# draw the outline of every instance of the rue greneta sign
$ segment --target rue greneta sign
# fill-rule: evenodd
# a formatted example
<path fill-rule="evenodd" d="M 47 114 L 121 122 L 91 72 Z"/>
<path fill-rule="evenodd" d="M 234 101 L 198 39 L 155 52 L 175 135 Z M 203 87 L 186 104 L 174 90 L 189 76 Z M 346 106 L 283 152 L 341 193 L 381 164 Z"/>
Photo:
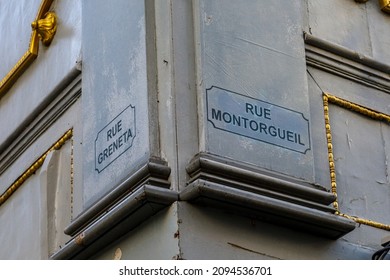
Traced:
<path fill-rule="evenodd" d="M 212 124 L 213 128 L 244 137 L 281 147 L 286 149 L 304 154 L 310 149 L 310 145 L 309 122 L 302 113 L 267 102 L 250 97 L 218 87 L 214 86 L 206 90 L 207 110 L 207 120 Z"/>
<path fill-rule="evenodd" d="M 97 134 L 95 142 L 95 169 L 98 173 L 102 172 L 105 168 L 118 158 L 129 149 L 132 147 L 133 141 L 136 135 L 135 107 L 131 105 L 127 107 L 101 130 Z"/>

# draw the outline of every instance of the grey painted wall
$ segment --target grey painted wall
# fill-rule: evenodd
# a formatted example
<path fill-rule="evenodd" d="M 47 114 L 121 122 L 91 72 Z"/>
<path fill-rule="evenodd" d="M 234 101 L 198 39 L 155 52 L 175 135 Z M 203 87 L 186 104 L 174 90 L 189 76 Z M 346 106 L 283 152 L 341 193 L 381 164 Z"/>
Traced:
<path fill-rule="evenodd" d="M 199 135 L 199 150 L 219 155 L 306 180 L 319 185 L 330 191 L 330 180 L 322 97 L 323 90 L 384 113 L 389 111 L 387 94 L 371 86 L 364 85 L 340 74 L 332 74 L 306 65 L 306 57 L 303 31 L 318 37 L 386 63 L 387 54 L 380 51 L 387 41 L 380 32 L 385 32 L 390 17 L 381 12 L 375 0 L 361 5 L 350 1 L 300 1 L 292 3 L 247 1 L 245 6 L 235 1 L 193 1 L 192 9 L 183 9 L 184 5 L 179 1 L 173 1 L 173 35 L 174 40 L 172 57 L 178 59 L 190 54 L 192 50 L 184 52 L 181 46 L 175 46 L 175 42 L 188 43 L 192 40 L 180 33 L 184 26 L 191 28 L 191 22 L 175 16 L 175 9 L 184 13 L 186 19 L 193 15 L 194 45 L 198 114 L 196 119 L 188 109 L 183 113 L 186 104 L 196 104 L 191 98 L 192 90 L 189 84 L 186 90 L 181 84 L 184 77 L 191 81 L 191 71 L 182 73 L 183 63 L 175 61 L 173 77 L 178 79 L 174 96 L 167 94 L 161 99 L 168 103 L 173 97 L 179 102 L 176 110 L 178 127 L 187 119 L 189 128 L 197 121 L 199 132 L 191 140 L 180 144 L 185 139 L 184 130 L 179 129 L 174 131 L 177 135 L 178 151 L 167 149 L 172 158 L 179 157 L 179 176 L 185 177 L 180 149 L 194 147 Z M 186 259 L 370 259 L 373 252 L 380 247 L 380 239 L 389 232 L 363 224 L 337 241 L 271 224 L 257 219 L 245 217 L 232 212 L 179 202 L 177 206 L 180 257 Z M 389 186 L 387 178 L 387 127 L 332 105 L 331 110 L 331 121 L 335 123 L 333 130 L 339 192 L 340 209 L 345 213 L 373 219 L 385 223 L 389 223 L 386 213 L 389 206 Z M 241 97 L 225 97 L 222 93 L 215 99 L 207 99 L 206 91 L 214 87 L 226 89 L 231 96 L 233 92 L 246 97 L 267 102 L 302 113 L 310 122 L 311 149 L 304 154 L 228 132 L 215 127 L 208 119 L 209 104 L 222 104 L 232 112 L 239 109 L 227 103 L 236 102 L 237 107 L 242 105 Z M 154 224 L 159 224 L 155 217 L 108 249 L 100 258 L 111 258 L 118 247 L 126 248 L 124 255 L 136 259 L 136 251 L 132 252 L 130 247 L 138 248 L 160 239 L 153 232 Z M 154 253 L 166 248 L 162 244 L 142 257 L 151 258 L 158 256 Z M 342 58 L 328 55 L 335 59 L 348 63 Z M 146 235 L 146 239 L 137 239 L 140 234 Z M 162 132 L 162 143 L 168 139 Z M 179 184 L 178 189 L 185 188 L 184 184 Z M 162 232 L 169 229 L 161 225 Z M 216 93 L 211 90 L 207 94 Z"/>
<path fill-rule="evenodd" d="M 0 127 L 0 144 L 8 139 L 16 130 L 24 126 L 30 121 L 33 113 L 40 110 L 43 103 L 58 90 L 59 85 L 65 82 L 69 76 L 74 75 L 80 59 L 81 45 L 81 2 L 66 1 L 54 1 L 52 8 L 58 13 L 58 30 L 49 48 L 40 45 L 38 57 L 6 95 L 0 100 L 0 118 L 4 120 L 13 120 Z M 10 12 L 2 12 L 0 16 L 1 20 L 0 31 L 6 43 L 1 45 L 0 53 L 8 55 L 1 60 L 0 73 L 1 79 L 10 71 L 28 49 L 31 32 L 31 22 L 35 19 L 41 1 L 36 0 L 32 1 L 23 1 L 17 5 L 11 1 L 2 2 L 2 8 Z"/>
<path fill-rule="evenodd" d="M 360 4 L 353 1 L 254 1 L 215 0 L 171 1 L 75 1 L 54 1 L 53 9 L 59 14 L 59 30 L 51 46 L 40 50 L 39 57 L 0 102 L 0 119 L 9 120 L 0 129 L 0 148 L 16 130 L 29 135 L 24 126 L 33 123 L 32 117 L 44 112 L 43 102 L 63 90 L 65 82 L 69 84 L 82 64 L 82 94 L 42 135 L 26 146 L 9 167 L 0 174 L 2 192 L 39 156 L 69 128 L 74 128 L 73 149 L 74 171 L 73 188 L 70 194 L 70 143 L 48 159 L 38 173 L 31 177 L 0 209 L 0 224 L 9 230 L 0 232 L 0 240 L 4 247 L 0 251 L 0 258 L 36 259 L 45 258 L 71 237 L 58 233 L 77 216 L 130 176 L 152 156 L 164 158 L 172 170 L 169 180 L 171 190 L 184 190 L 191 179 L 185 168 L 197 153 L 204 152 L 244 164 L 243 168 L 256 167 L 305 181 L 305 186 L 330 191 L 330 178 L 322 99 L 323 90 L 379 112 L 389 114 L 389 74 L 320 48 L 310 50 L 303 37 L 303 32 L 384 63 L 389 63 L 388 45 L 390 16 L 380 12 L 377 1 Z M 223 208 L 217 209 L 178 200 L 168 208 L 153 216 L 93 257 L 97 259 L 173 259 L 369 259 L 388 231 L 363 225 L 337 240 L 332 240 L 271 223 Z M 390 191 L 388 173 L 389 127 L 331 104 L 330 108 L 340 209 L 344 213 L 389 224 Z M 233 126 L 218 127 L 210 120 L 211 106 L 240 114 L 248 114 L 246 103 L 262 104 L 270 113 L 269 118 L 262 116 L 258 119 L 268 125 L 285 125 L 293 130 L 307 124 L 308 136 L 301 135 L 311 149 L 298 150 L 287 144 L 257 138 Z M 30 23 L 27 15 L 34 17 L 39 1 L 34 0 L 19 6 L 8 1 L 2 8 L 18 17 L 25 15 L 22 22 L 17 24 L 18 36 L 7 32 L 13 25 L 0 13 L 0 34 L 10 34 L 9 41 L 21 43 L 15 49 L 8 40 L 0 48 L 10 54 L 0 68 L 0 74 L 4 75 L 26 49 L 30 33 L 20 26 Z M 286 114 L 279 123 L 271 117 L 279 109 Z M 328 66 L 322 66 L 308 61 L 315 55 Z M 56 188 L 48 189 L 55 182 Z"/>
<path fill-rule="evenodd" d="M 261 141 L 217 129 L 208 120 L 206 116 L 207 106 L 206 91 L 214 86 L 238 93 L 249 98 L 254 102 L 260 100 L 295 111 L 302 115 L 302 119 L 310 119 L 304 51 L 304 47 L 302 39 L 302 23 L 304 7 L 303 2 L 296 2 L 274 1 L 265 3 L 261 1 L 246 1 L 245 5 L 236 1 L 199 1 L 195 6 L 195 21 L 199 26 L 198 70 L 200 125 L 204 137 L 201 141 L 201 149 L 216 154 L 286 174 L 312 182 L 314 178 L 312 149 L 305 148 L 302 152 L 293 151 L 288 148 L 288 143 L 276 146 L 274 140 Z M 277 121 L 272 119 L 268 121 L 261 117 L 246 115 L 257 121 L 267 123 L 267 126 L 278 126 Z M 285 128 L 294 131 L 296 125 L 293 120 L 289 123 L 285 117 Z M 236 109 L 237 113 L 245 114 L 244 104 L 240 104 L 244 108 Z M 236 97 L 232 97 L 232 104 L 241 102 Z M 308 136 L 306 142 L 309 148 L 310 137 Z M 256 134 L 267 134 L 258 130 Z M 214 91 L 209 91 L 211 99 Z M 251 129 L 247 128 L 249 134 Z"/>
<path fill-rule="evenodd" d="M 340 1 L 334 0 L 327 1 L 315 0 L 311 0 L 306 2 L 308 3 L 308 25 L 306 30 L 316 36 L 343 46 L 388 64 L 390 61 L 390 57 L 386 47 L 389 43 L 388 32 L 388 26 L 390 23 L 390 19 L 388 15 L 380 11 L 379 1 L 367 1 L 365 4 L 353 3 L 347 0 Z"/>
<path fill-rule="evenodd" d="M 145 13 L 144 3 L 140 1 L 117 1 L 113 2 L 101 1 L 85 1 L 83 5 L 83 130 L 83 152 L 84 158 L 83 162 L 84 177 L 83 182 L 85 207 L 89 206 L 135 170 L 149 158 L 149 142 L 148 99 L 146 69 Z M 126 150 L 116 149 L 113 155 L 105 158 L 102 166 L 97 166 L 98 156 L 129 129 L 132 129 L 132 137 L 122 137 L 133 143 L 126 145 Z M 112 128 L 116 136 L 108 137 L 107 130 Z M 122 128 L 114 127 L 122 120 Z M 124 114 L 119 114 L 125 110 Z"/>

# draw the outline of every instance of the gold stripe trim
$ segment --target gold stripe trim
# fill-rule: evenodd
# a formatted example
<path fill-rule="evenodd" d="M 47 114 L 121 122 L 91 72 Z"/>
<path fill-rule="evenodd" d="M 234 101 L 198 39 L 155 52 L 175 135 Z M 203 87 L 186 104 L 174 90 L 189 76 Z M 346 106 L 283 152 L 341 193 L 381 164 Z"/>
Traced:
<path fill-rule="evenodd" d="M 74 130 L 70 129 L 56 142 L 42 155 L 20 176 L 12 183 L 0 197 L 0 206 L 5 203 L 18 188 L 41 167 L 44 162 L 44 161 L 49 153 L 54 150 L 59 150 L 68 140 L 72 138 L 73 134 L 73 131 Z"/>
<path fill-rule="evenodd" d="M 71 220 L 73 220 L 73 214 L 74 196 L 74 141 L 72 137 L 71 142 L 71 163 L 70 161 L 71 166 L 70 183 L 70 212 Z"/>
<path fill-rule="evenodd" d="M 330 173 L 331 185 L 331 192 L 335 195 L 336 199 L 333 205 L 334 209 L 336 210 L 336 214 L 345 217 L 354 221 L 358 223 L 385 230 L 390 231 L 390 225 L 385 224 L 371 220 L 353 216 L 346 214 L 340 212 L 337 195 L 336 171 L 335 166 L 333 150 L 331 127 L 330 123 L 329 110 L 329 102 L 343 108 L 353 111 L 368 117 L 375 120 L 380 121 L 386 122 L 390 124 L 390 116 L 370 109 L 340 98 L 335 96 L 328 93 L 323 93 L 323 101 L 324 115 L 326 135 L 327 140 L 328 156 L 328 160 Z"/>
<path fill-rule="evenodd" d="M 328 101 L 334 104 L 344 108 L 358 113 L 366 116 L 372 119 L 386 122 L 390 124 L 390 116 L 373 110 L 356 104 L 351 102 L 326 93 L 324 93 L 324 96 L 327 96 Z"/>
<path fill-rule="evenodd" d="M 335 165 L 333 151 L 332 137 L 331 130 L 329 114 L 329 95 L 325 94 L 323 96 L 324 117 L 325 121 L 326 137 L 327 141 L 328 157 L 329 169 L 330 169 L 331 189 L 332 193 L 336 196 L 336 199 L 333 205 L 335 209 L 337 214 L 339 213 L 339 209 L 337 197 L 337 187 L 336 178 Z"/>
<path fill-rule="evenodd" d="M 356 222 L 360 224 L 362 224 L 374 227 L 385 230 L 390 231 L 390 225 L 387 225 L 382 223 L 376 222 L 372 220 L 360 218 L 358 217 L 350 216 L 346 214 L 339 214 L 339 215 L 355 221 Z"/>
<path fill-rule="evenodd" d="M 32 32 L 30 41 L 28 49 L 15 65 L 5 76 L 0 82 L 0 98 L 5 95 L 8 91 L 15 83 L 18 78 L 25 72 L 27 68 L 31 65 L 38 55 L 39 47 L 39 36 L 38 30 L 33 30 Z M 42 0 L 41 4 L 34 22 L 41 20 L 45 16 L 49 9 L 52 4 L 53 0 Z"/>

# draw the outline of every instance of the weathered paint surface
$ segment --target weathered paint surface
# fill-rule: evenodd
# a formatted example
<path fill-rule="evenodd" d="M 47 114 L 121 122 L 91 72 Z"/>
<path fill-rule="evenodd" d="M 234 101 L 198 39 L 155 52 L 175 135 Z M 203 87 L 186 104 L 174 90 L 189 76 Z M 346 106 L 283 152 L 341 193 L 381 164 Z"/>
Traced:
<path fill-rule="evenodd" d="M 4 121 L 0 128 L 0 144 L 18 129 L 30 120 L 32 113 L 41 107 L 47 98 L 55 93 L 56 88 L 65 81 L 68 76 L 75 72 L 79 65 L 81 49 L 81 3 L 73 3 L 73 1 L 67 0 L 63 1 L 54 1 L 53 7 L 58 14 L 60 28 L 58 30 L 50 47 L 44 47 L 41 43 L 38 57 L 6 95 L 0 100 L 0 119 Z M 31 33 L 31 23 L 35 18 L 41 1 L 35 0 L 33 1 L 22 1 L 17 3 L 13 1 L 5 1 L 1 4 L 0 23 L 0 31 L 2 38 L 0 49 L 1 58 L 0 75 L 1 79 L 10 71 L 28 49 Z"/>
<path fill-rule="evenodd" d="M 267 4 L 257 1 L 247 1 L 244 5 L 236 1 L 199 1 L 198 13 L 194 15 L 200 27 L 199 42 L 201 47 L 199 57 L 199 66 L 201 89 L 200 96 L 206 96 L 206 90 L 214 86 L 238 93 L 245 96 L 274 104 L 301 113 L 306 119 L 310 119 L 304 51 L 304 47 L 302 39 L 302 18 L 303 2 L 290 2 L 286 5 L 285 1 L 273 1 Z M 211 153 L 220 154 L 236 160 L 250 163 L 299 178 L 313 181 L 313 163 L 312 150 L 308 149 L 304 154 L 281 147 L 217 130 L 203 117 L 204 121 L 202 126 L 205 131 L 204 149 Z M 259 158 L 265 159 L 259 162 Z M 280 15 L 283 10 L 283 16 Z M 234 149 L 228 148 L 234 146 Z"/>
<path fill-rule="evenodd" d="M 149 151 L 149 138 L 146 77 L 145 14 L 144 2 L 140 1 L 120 1 L 116 2 L 98 1 L 83 3 L 83 111 L 84 135 L 83 146 L 84 160 L 83 167 L 85 171 L 83 182 L 85 207 L 89 206 L 118 183 L 124 180 L 130 173 L 138 168 L 148 159 Z M 122 154 L 113 162 L 103 170 L 95 167 L 96 158 L 95 145 L 99 132 L 112 122 L 118 115 L 129 106 L 135 109 L 134 139 L 131 147 Z"/>
<path fill-rule="evenodd" d="M 154 1 L 54 1 L 53 9 L 58 13 L 60 21 L 58 32 L 51 46 L 40 50 L 40 56 L 0 102 L 0 119 L 5 120 L 0 128 L 0 147 L 5 151 L 4 143 L 14 133 L 30 134 L 23 125 L 30 125 L 33 112 L 45 114 L 54 107 L 41 107 L 59 88 L 63 89 L 82 59 L 82 95 L 54 123 L 42 128 L 46 132 L 30 143 L 19 142 L 14 160 L 0 175 L 2 192 L 67 129 L 74 128 L 73 140 L 48 157 L 38 172 L 30 177 L 0 208 L 0 230 L 0 259 L 34 259 L 47 258 L 71 237 L 62 234 L 64 228 L 83 211 L 97 202 L 118 183 L 129 177 L 154 154 L 166 160 L 171 169 L 170 188 L 179 191 L 186 188 L 191 176 L 186 169 L 189 161 L 199 152 L 212 154 L 232 162 L 237 162 L 249 169 L 254 166 L 269 171 L 277 177 L 284 175 L 312 184 L 325 192 L 331 189 L 322 95 L 325 91 L 370 109 L 389 114 L 389 79 L 387 74 L 323 49 L 316 49 L 318 56 L 329 57 L 327 72 L 317 64 L 308 65 L 308 48 L 303 38 L 303 32 L 385 64 L 389 62 L 390 16 L 380 12 L 377 0 L 359 4 L 354 1 L 254 1 L 217 0 L 171 1 L 169 5 Z M 220 209 L 179 201 L 146 220 L 137 227 L 92 257 L 99 259 L 370 259 L 373 252 L 380 248 L 380 240 L 390 232 L 362 224 L 342 238 L 332 240 L 270 223 L 254 215 L 250 217 L 224 208 Z M 343 213 L 390 224 L 389 126 L 331 104 L 329 110 L 332 132 L 339 207 Z M 215 87 L 222 88 L 251 100 L 259 100 L 298 114 L 307 120 L 310 137 L 310 148 L 300 152 L 287 147 L 237 134 L 236 128 L 218 129 L 207 118 L 208 100 L 221 110 L 226 99 L 207 99 L 206 90 Z M 0 47 L 0 54 L 8 53 L 0 67 L 0 75 L 6 74 L 27 48 L 30 31 L 29 27 L 40 1 L 5 1 L 0 8 L 0 35 L 7 34 Z M 118 150 L 126 125 L 136 131 L 125 139 L 132 139 L 131 146 Z M 102 153 L 110 162 L 96 169 L 96 156 Z M 231 97 L 228 109 L 234 112 L 242 102 Z M 271 117 L 268 110 L 262 117 Z M 96 142 L 101 152 L 96 153 Z"/>

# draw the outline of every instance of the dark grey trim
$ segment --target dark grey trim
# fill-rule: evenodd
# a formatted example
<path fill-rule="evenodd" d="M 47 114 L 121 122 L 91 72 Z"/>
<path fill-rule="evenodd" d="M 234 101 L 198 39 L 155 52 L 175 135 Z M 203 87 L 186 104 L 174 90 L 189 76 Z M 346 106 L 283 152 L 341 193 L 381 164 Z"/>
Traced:
<path fill-rule="evenodd" d="M 315 233 L 330 238 L 337 238 L 355 229 L 355 222 L 346 218 L 336 215 L 334 209 L 330 204 L 336 200 L 335 195 L 323 187 L 311 184 L 307 182 L 250 165 L 211 154 L 200 153 L 187 165 L 187 172 L 192 177 L 188 185 L 179 195 L 180 200 L 194 202 L 220 208 L 233 210 L 239 214 L 253 217 L 273 223 Z"/>
<path fill-rule="evenodd" d="M 236 162 L 210 154 L 201 153 L 192 160 L 187 167 L 187 171 L 192 178 L 192 181 L 200 178 L 216 182 L 252 192 L 308 206 L 330 212 L 334 211 L 333 208 L 327 206 L 335 201 L 336 197 L 323 187 L 315 185 L 296 179 L 273 172 L 262 169 L 257 167 Z"/>
<path fill-rule="evenodd" d="M 18 127 L 7 139 L 0 147 L 0 175 L 40 136 L 68 109 L 76 102 L 81 95 L 81 77 L 79 69 L 74 68 L 71 72 L 56 88 L 36 110 L 34 110 L 27 120 Z"/>
<path fill-rule="evenodd" d="M 171 190 L 149 185 L 143 185 L 117 203 L 114 207 L 109 210 L 91 224 L 84 228 L 78 235 L 74 237 L 68 242 L 58 251 L 49 258 L 53 259 L 83 259 L 91 257 L 100 250 L 136 227 L 145 220 L 178 200 L 178 194 Z"/>
<path fill-rule="evenodd" d="M 242 215 L 247 215 L 270 222 L 311 232 L 332 238 L 337 238 L 355 228 L 355 222 L 334 214 L 334 209 L 327 205 L 335 200 L 335 197 L 324 188 L 268 171 L 212 155 L 202 153 L 196 156 L 189 164 L 187 170 L 192 178 L 188 185 L 179 195 L 174 191 L 168 189 L 169 185 L 168 178 L 170 174 L 170 169 L 165 162 L 160 159 L 152 159 L 125 181 L 84 212 L 69 225 L 65 232 L 73 236 L 71 240 L 50 258 L 55 259 L 81 259 L 93 257 L 95 253 L 133 229 L 148 218 L 176 201 L 180 200 L 205 204 L 209 206 L 232 210 Z"/>
<path fill-rule="evenodd" d="M 303 231 L 308 231 L 323 236 L 335 239 L 353 230 L 356 224 L 353 221 L 340 216 L 293 203 L 230 187 L 216 183 L 198 179 L 193 182 L 182 191 L 179 196 L 180 200 L 194 202 L 214 207 L 229 209 L 241 215 L 246 215 L 273 223 L 294 228 Z"/>
<path fill-rule="evenodd" d="M 307 65 L 352 81 L 390 94 L 390 77 L 388 73 L 390 66 L 371 59 L 346 48 L 330 43 L 307 34 L 305 34 L 305 43 L 306 61 Z"/>
<path fill-rule="evenodd" d="M 305 32 L 304 35 L 304 40 L 306 44 L 314 46 L 332 53 L 348 59 L 359 63 L 365 65 L 369 67 L 383 72 L 390 75 L 390 65 L 382 63 L 378 61 L 357 52 L 344 47 L 327 41 L 316 37 Z"/>
<path fill-rule="evenodd" d="M 95 220 L 111 206 L 115 204 L 120 198 L 137 188 L 138 185 L 149 184 L 164 188 L 168 188 L 170 184 L 167 181 L 171 171 L 170 167 L 168 167 L 166 162 L 156 158 L 151 158 L 148 162 L 110 192 L 81 214 L 64 230 L 65 234 L 72 235 L 76 234 L 92 221 Z"/>

